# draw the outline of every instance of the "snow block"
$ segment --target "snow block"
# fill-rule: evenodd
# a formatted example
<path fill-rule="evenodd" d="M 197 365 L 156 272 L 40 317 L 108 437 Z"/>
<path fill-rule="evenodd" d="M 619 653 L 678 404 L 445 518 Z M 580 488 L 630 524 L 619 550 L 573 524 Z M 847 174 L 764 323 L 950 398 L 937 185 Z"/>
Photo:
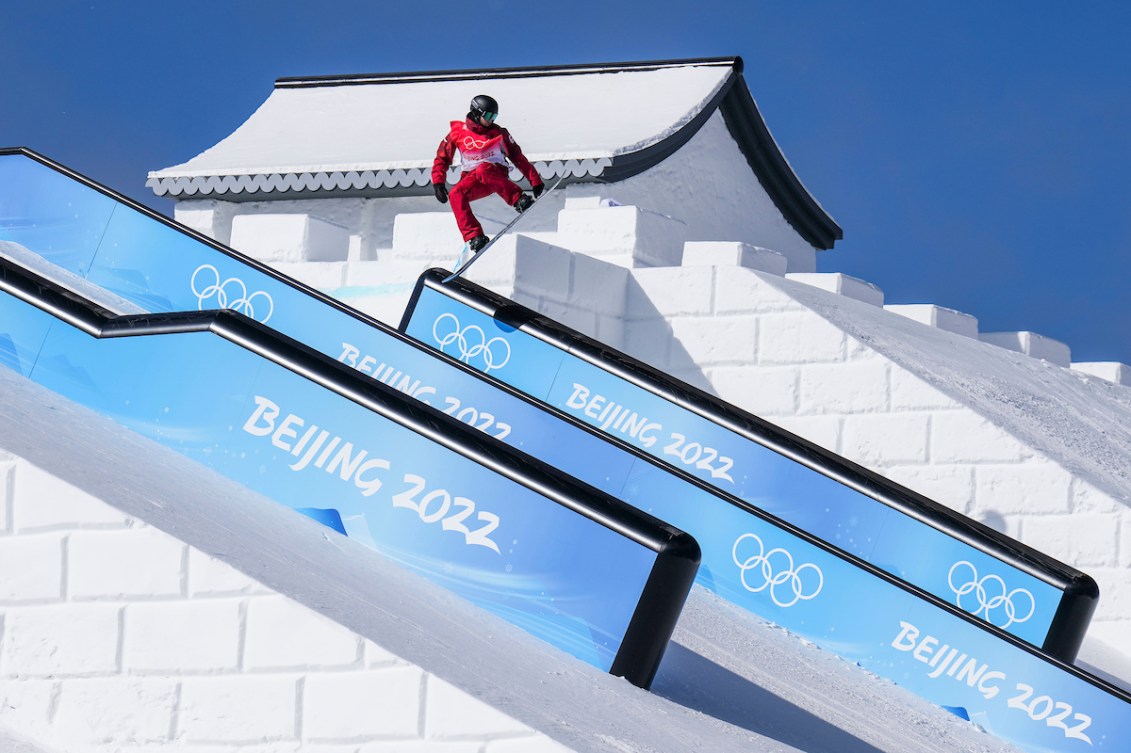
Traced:
<path fill-rule="evenodd" d="M 346 227 L 304 214 L 249 214 L 233 217 L 230 246 L 258 260 L 266 262 L 345 261 L 349 257 L 350 235 Z"/>
<path fill-rule="evenodd" d="M 1117 514 L 1088 514 L 1075 511 L 1065 515 L 1034 515 L 1025 520 L 1024 527 L 1026 540 L 1044 551 L 1063 553 L 1078 567 L 1101 567 L 1113 564 L 1113 553 L 1118 551 L 1121 516 Z"/>
<path fill-rule="evenodd" d="M 642 319 L 626 322 L 622 332 L 622 346 L 625 353 L 648 364 L 661 368 L 668 362 L 668 355 L 672 346 L 673 335 L 670 324 L 661 316 L 654 314 Z"/>
<path fill-rule="evenodd" d="M 1067 368 L 1071 366 L 1071 356 L 1069 346 L 1063 343 L 1033 332 L 1025 331 L 1003 332 L 982 333 L 979 338 L 981 341 L 1011 350 Z"/>
<path fill-rule="evenodd" d="M 494 287 L 496 283 L 522 291 L 528 295 L 563 303 L 567 299 L 569 291 L 571 254 L 566 250 L 520 234 L 510 234 L 501 238 L 486 251 L 486 257 L 476 263 L 467 273 L 467 278 L 477 283 Z"/>
<path fill-rule="evenodd" d="M 973 316 L 965 313 L 931 304 L 890 304 L 884 306 L 884 309 L 891 312 L 936 328 L 976 339 L 978 338 L 978 320 Z"/>
<path fill-rule="evenodd" d="M 930 415 L 926 413 L 897 413 L 865 414 L 846 415 L 843 427 L 841 453 L 852 460 L 873 467 L 882 464 L 904 463 L 911 464 L 922 464 L 928 461 Z"/>
<path fill-rule="evenodd" d="M 564 208 L 568 210 L 579 209 L 596 209 L 602 207 L 602 198 L 599 196 L 587 196 L 583 197 L 566 197 L 564 204 Z"/>
<path fill-rule="evenodd" d="M 309 677 L 304 683 L 301 712 L 302 730 L 308 738 L 328 740 L 389 739 L 402 738 L 395 744 L 405 750 L 415 749 L 406 741 L 418 738 L 422 704 L 427 696 L 421 691 L 426 679 L 419 669 L 407 667 L 392 667 L 380 670 L 322 674 Z M 476 704 L 475 698 L 467 698 L 468 704 Z"/>
<path fill-rule="evenodd" d="M 165 679 L 107 677 L 74 679 L 61 683 L 53 717 L 53 726 L 78 744 L 65 750 L 93 750 L 94 746 L 82 743 L 95 740 L 112 743 L 103 749 L 124 750 L 136 746 L 152 749 L 162 748 L 175 718 L 178 692 L 176 683 Z M 155 743 L 154 748 L 149 748 L 145 743 Z"/>
<path fill-rule="evenodd" d="M 178 201 L 174 208 L 174 217 L 176 221 L 218 242 L 229 245 L 235 208 L 231 202 L 223 202 L 212 200 L 203 201 Z"/>
<path fill-rule="evenodd" d="M 133 672 L 165 672 L 169 673 L 235 671 L 239 668 L 242 644 L 241 599 L 201 599 L 131 603 L 124 610 L 124 639 L 122 651 L 124 669 Z"/>
<path fill-rule="evenodd" d="M 631 275 L 631 281 L 627 288 L 625 317 L 629 320 L 642 319 L 659 314 L 665 317 L 686 316 L 707 316 L 711 314 L 713 282 L 716 272 L 710 267 L 675 268 L 634 270 Z"/>
<path fill-rule="evenodd" d="M 463 245 L 463 240 L 451 211 L 402 214 L 395 216 L 393 227 L 393 256 L 398 259 L 420 259 L 443 265 L 451 264 L 458 255 Z"/>
<path fill-rule="evenodd" d="M 1024 519 L 1026 528 L 1041 515 L 1068 515 L 1074 512 L 1071 508 L 1071 490 L 1072 478 L 1066 471 L 1051 462 L 1035 460 L 1030 462 L 1005 465 L 982 464 L 976 471 L 975 502 L 979 511 L 992 511 L 1007 518 L 1013 525 Z"/>
<path fill-rule="evenodd" d="M 842 362 L 845 358 L 848 338 L 840 328 L 810 313 L 786 311 L 779 313 L 761 314 L 759 326 L 759 365 L 804 365 L 816 363 Z"/>
<path fill-rule="evenodd" d="M 628 283 L 630 272 L 626 268 L 581 254 L 571 254 L 572 268 L 572 278 L 569 297 L 571 306 L 609 315 L 618 319 L 624 315 Z"/>
<path fill-rule="evenodd" d="M 571 250 L 602 258 L 622 266 L 639 267 L 680 266 L 683 254 L 683 244 L 687 239 L 687 226 L 680 221 L 634 206 L 606 206 L 586 209 L 563 209 L 558 216 L 559 244 Z"/>
<path fill-rule="evenodd" d="M 120 607 L 116 604 L 100 604 L 88 602 L 71 602 L 66 604 L 6 608 L 4 618 L 4 632 L 0 661 L 4 678 L 27 677 L 54 677 L 117 673 L 120 669 L 118 651 L 121 637 L 119 623 Z"/>
<path fill-rule="evenodd" d="M 801 367 L 799 380 L 800 413 L 809 415 L 836 414 L 854 415 L 883 413 L 888 407 L 888 365 L 882 360 L 838 364 L 808 364 Z"/>
<path fill-rule="evenodd" d="M 286 740 L 294 738 L 296 722 L 297 677 L 286 673 L 245 676 L 190 677 L 183 680 L 177 728 L 185 742 L 206 741 L 210 743 L 252 743 L 262 740 Z"/>
<path fill-rule="evenodd" d="M 792 415 L 798 411 L 799 393 L 799 367 L 792 366 L 761 368 L 746 366 L 724 366 L 710 369 L 707 373 L 713 388 L 720 398 L 743 408 L 760 417 Z"/>
<path fill-rule="evenodd" d="M 0 605 L 26 601 L 57 601 L 63 598 L 62 584 L 64 553 L 63 533 L 49 533 L 37 535 L 0 537 L 0 572 L 5 574 L 0 580 Z"/>
<path fill-rule="evenodd" d="M 883 291 L 871 283 L 840 273 L 814 273 L 789 273 L 785 275 L 787 279 L 819 288 L 878 307 L 883 306 Z"/>
<path fill-rule="evenodd" d="M 685 242 L 682 262 L 684 266 L 736 266 L 765 272 L 779 276 L 785 276 L 788 264 L 786 257 L 778 252 L 740 242 L 698 242 Z"/>
<path fill-rule="evenodd" d="M 758 318 L 752 315 L 723 317 L 674 317 L 670 322 L 674 339 L 686 352 L 693 364 L 698 367 L 749 362 L 754 360 L 757 349 L 757 332 Z"/>
<path fill-rule="evenodd" d="M 361 657 L 361 645 L 358 636 L 346 628 L 292 600 L 281 596 L 259 596 L 249 600 L 247 607 L 246 639 L 247 645 L 244 652 L 244 666 L 249 669 L 270 670 L 333 666 L 338 667 L 359 666 Z"/>
<path fill-rule="evenodd" d="M 77 531 L 71 534 L 68 545 L 68 594 L 77 598 L 116 598 L 124 596 L 179 596 L 182 591 L 182 563 L 185 553 L 185 544 L 154 528 L 136 527 L 122 530 L 96 531 Z"/>
<path fill-rule="evenodd" d="M 1103 379 L 1120 385 L 1131 386 L 1131 366 L 1118 362 L 1073 362 L 1070 366 L 1072 370 Z"/>

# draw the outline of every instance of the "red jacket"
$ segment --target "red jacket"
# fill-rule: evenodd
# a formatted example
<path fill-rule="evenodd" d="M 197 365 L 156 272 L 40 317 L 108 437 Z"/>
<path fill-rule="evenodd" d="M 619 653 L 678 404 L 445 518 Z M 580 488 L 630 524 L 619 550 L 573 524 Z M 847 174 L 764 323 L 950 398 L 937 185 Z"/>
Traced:
<path fill-rule="evenodd" d="M 464 121 L 452 121 L 450 133 L 443 139 L 438 147 L 432 170 L 432 183 L 444 183 L 456 151 L 461 154 L 461 172 L 470 173 L 483 163 L 494 163 L 507 167 L 508 159 L 524 175 L 533 187 L 544 183 L 536 170 L 526 158 L 508 130 L 495 124 L 485 127 L 468 118 Z"/>

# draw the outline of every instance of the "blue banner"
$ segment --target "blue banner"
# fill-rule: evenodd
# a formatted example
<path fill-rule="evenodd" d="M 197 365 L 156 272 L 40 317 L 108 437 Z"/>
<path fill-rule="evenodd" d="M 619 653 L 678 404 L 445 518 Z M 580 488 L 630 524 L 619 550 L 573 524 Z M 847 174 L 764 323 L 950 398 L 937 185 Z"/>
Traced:
<path fill-rule="evenodd" d="M 657 558 L 657 552 L 383 416 L 210 332 L 96 339 L 9 295 L 0 294 L 0 342 L 13 343 L 29 378 L 269 497 L 324 521 L 336 521 L 347 534 L 566 651 L 606 671 L 611 668 Z"/>
<path fill-rule="evenodd" d="M 22 156 L 0 157 L 0 186 L 19 186 L 19 209 L 30 217 L 22 226 L 0 229 L 0 238 L 23 244 L 46 259 L 147 310 L 157 312 L 229 308 L 245 314 L 505 442 L 633 504 L 642 505 L 623 485 L 630 473 L 643 473 L 633 455 L 612 451 L 606 443 L 477 378 L 469 369 L 479 370 L 669 464 L 792 524 L 1038 646 L 1043 644 L 1063 595 L 1058 588 L 836 481 L 534 337 L 498 324 L 494 319 L 425 286 L 411 314 L 407 334 L 471 367 L 465 370 L 444 365 L 429 350 L 375 323 L 362 320 L 246 262 Z M 680 481 L 668 482 L 667 497 L 685 500 L 690 493 Z M 55 217 L 55 196 L 64 196 L 74 217 Z M 56 243 L 47 228 L 56 231 L 74 245 Z"/>
<path fill-rule="evenodd" d="M 1095 747 L 1115 749 L 1129 731 L 1127 696 L 1031 649 L 977 620 L 998 624 L 1029 641 L 1040 635 L 1024 633 L 1049 615 L 1036 604 L 1058 598 L 1055 588 L 1028 573 L 1019 581 L 998 560 L 972 547 L 969 557 L 945 540 L 887 534 L 915 521 L 822 474 L 785 466 L 774 452 L 730 445 L 738 434 L 719 424 L 686 421 L 679 405 L 648 392 L 644 401 L 583 358 L 567 366 L 565 353 L 549 343 L 497 323 L 488 315 L 450 300 L 419 300 L 409 329 L 435 353 L 287 283 L 248 261 L 166 225 L 144 228 L 137 210 L 119 205 L 87 262 L 51 247 L 46 255 L 128 300 L 156 311 L 232 307 L 550 464 L 693 533 L 704 550 L 699 581 L 730 600 L 936 702 L 1030 751 L 1069 751 Z M 273 453 L 283 477 L 313 476 L 360 496 L 376 466 L 357 476 L 364 463 L 392 455 L 352 434 L 349 415 L 337 416 L 315 398 L 297 397 L 253 383 L 244 394 L 239 412 L 217 417 L 249 452 Z M 423 523 L 445 505 L 442 494 L 421 505 L 434 485 L 456 497 L 455 483 L 412 468 L 413 475 L 428 479 L 416 494 L 417 510 L 391 508 L 445 534 L 443 523 Z M 12 344 L 5 363 L 34 364 L 44 328 L 32 320 L 20 333 L 0 333 L 0 359 L 6 337 Z M 580 423 L 564 420 L 495 382 L 476 376 L 475 369 L 544 400 Z M 828 546 L 778 521 L 792 517 L 824 532 Z M 25 244 L 43 242 L 31 229 L 0 229 L 3 237 Z M 920 593 L 854 557 L 939 595 L 941 602 Z M 356 522 L 354 511 L 333 507 L 347 532 Z M 462 488 L 457 492 L 505 521 L 506 516 Z M 304 499 L 288 503 L 305 510 L 327 510 L 326 503 Z M 637 454 L 600 438 L 602 431 L 636 449 Z M 224 455 L 224 449 L 202 447 L 182 451 Z M 615 634 L 615 619 L 602 623 L 602 634 Z M 44 177 L 43 201 L 55 190 Z M 193 436 L 181 426 L 174 433 L 182 439 Z M 837 514 L 854 508 L 857 518 Z M 334 462 L 348 442 L 351 451 Z"/>
<path fill-rule="evenodd" d="M 404 332 L 646 453 L 808 533 L 1037 646 L 1043 645 L 1063 595 L 1059 588 L 976 547 L 744 436 L 541 338 L 506 325 L 426 281 L 406 317 Z M 711 531 L 705 522 L 683 521 L 705 548 Z M 676 510 L 663 510 L 662 518 L 676 521 Z M 699 579 L 706 579 L 709 567 L 705 564 Z"/>
<path fill-rule="evenodd" d="M 670 484 L 657 475 L 633 475 L 622 496 L 695 535 L 704 553 L 697 581 L 725 598 L 923 696 L 1029 752 L 1123 749 L 1131 726 L 1131 700 L 1125 693 L 1007 637 L 999 628 L 1038 644 L 1043 634 L 1031 624 L 1040 618 L 1046 631 L 1059 594 L 1049 584 L 744 437 L 541 338 L 501 323 L 472 305 L 456 300 L 426 275 L 405 320 L 404 331 L 636 447 L 722 489 L 741 491 L 761 515 L 713 495 L 674 497 L 651 484 Z M 908 581 L 954 606 L 948 610 L 894 580 Z M 769 518 L 769 513 L 829 542 L 826 546 Z M 863 567 L 835 551 L 846 551 L 878 568 Z"/>

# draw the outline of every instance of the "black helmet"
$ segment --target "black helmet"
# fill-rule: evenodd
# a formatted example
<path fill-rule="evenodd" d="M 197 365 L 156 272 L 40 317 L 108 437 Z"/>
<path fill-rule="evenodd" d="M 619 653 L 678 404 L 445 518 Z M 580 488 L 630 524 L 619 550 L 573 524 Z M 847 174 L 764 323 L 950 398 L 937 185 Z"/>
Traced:
<path fill-rule="evenodd" d="M 487 95 L 478 95 L 471 100 L 470 107 L 470 113 L 475 120 L 478 120 L 486 114 L 492 115 L 497 117 L 499 110 L 497 101 L 493 98 Z M 495 117 L 489 117 L 488 120 L 493 121 Z"/>

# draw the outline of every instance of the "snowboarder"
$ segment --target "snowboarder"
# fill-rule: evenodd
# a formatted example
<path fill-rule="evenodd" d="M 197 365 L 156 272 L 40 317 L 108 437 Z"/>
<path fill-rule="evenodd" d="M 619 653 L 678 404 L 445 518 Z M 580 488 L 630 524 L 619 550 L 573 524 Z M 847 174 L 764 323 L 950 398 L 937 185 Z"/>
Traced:
<path fill-rule="evenodd" d="M 432 170 L 432 183 L 436 199 L 444 204 L 451 200 L 451 207 L 462 235 L 472 252 L 478 252 L 489 240 L 471 209 L 470 202 L 495 194 L 500 195 L 506 203 L 522 213 L 533 204 L 533 199 L 509 178 L 508 159 L 529 180 L 535 200 L 546 188 L 537 171 L 527 159 L 507 129 L 495 124 L 499 109 L 496 100 L 486 95 L 478 95 L 471 100 L 469 111 L 464 121 L 452 121 L 450 131 L 438 147 Z M 457 149 L 461 156 L 461 177 L 450 193 L 445 184 L 446 176 Z"/>

